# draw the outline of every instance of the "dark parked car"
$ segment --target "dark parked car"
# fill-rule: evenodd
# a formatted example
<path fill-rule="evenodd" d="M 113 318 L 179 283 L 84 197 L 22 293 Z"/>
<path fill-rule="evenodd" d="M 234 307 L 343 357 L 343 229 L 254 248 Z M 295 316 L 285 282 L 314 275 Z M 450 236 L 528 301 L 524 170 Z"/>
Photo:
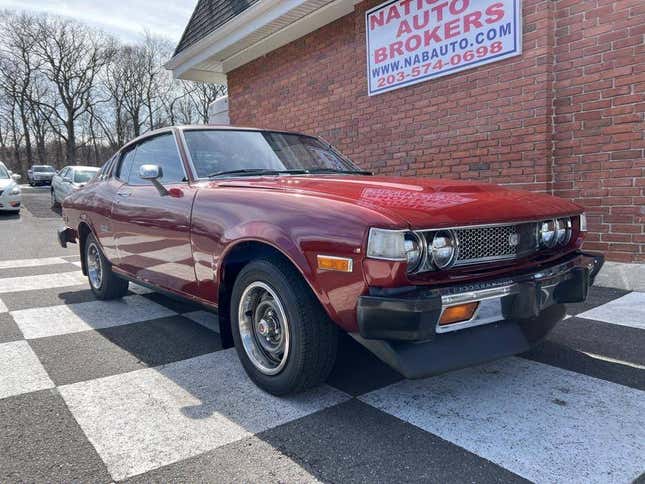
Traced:
<path fill-rule="evenodd" d="M 52 179 L 56 172 L 52 166 L 48 165 L 34 165 L 28 169 L 27 175 L 29 184 L 30 186 L 47 185 L 51 184 Z"/>
<path fill-rule="evenodd" d="M 235 346 L 246 372 L 260 387 L 276 395 L 299 391 L 325 381 L 334 363 L 339 328 L 408 378 L 422 377 L 525 351 L 546 335 L 565 314 L 564 303 L 583 301 L 604 257 L 580 251 L 587 226 L 581 206 L 548 195 L 465 181 L 378 177 L 363 171 L 322 140 L 297 133 L 235 128 L 182 127 L 159 130 L 136 139 L 122 148 L 84 189 L 71 194 L 63 203 L 64 227 L 59 230 L 60 243 L 79 242 L 83 269 L 97 298 L 108 299 L 124 296 L 130 280 L 219 310 L 222 341 Z"/>

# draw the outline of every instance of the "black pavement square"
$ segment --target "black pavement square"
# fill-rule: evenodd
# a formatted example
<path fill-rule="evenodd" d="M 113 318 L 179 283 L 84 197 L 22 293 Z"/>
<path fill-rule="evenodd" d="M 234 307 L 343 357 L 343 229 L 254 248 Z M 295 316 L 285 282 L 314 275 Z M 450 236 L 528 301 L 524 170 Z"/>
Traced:
<path fill-rule="evenodd" d="M 29 342 L 54 384 L 61 385 L 103 377 L 190 358 L 222 349 L 219 335 L 181 316 L 173 316 L 148 321 L 95 330 L 36 339 Z"/>
<path fill-rule="evenodd" d="M 9 313 L 0 313 L 0 343 L 2 343 L 24 339 L 24 337 L 22 333 Z"/>
<path fill-rule="evenodd" d="M 2 425 L 0 433 L 0 482 L 78 482 L 109 483 L 111 479 L 105 466 L 69 411 L 63 400 L 55 389 L 35 392 L 7 398 L 0 400 L 0 421 Z"/>
<path fill-rule="evenodd" d="M 466 450 L 357 400 L 352 400 L 255 435 L 298 463 L 312 475 L 323 482 L 485 482 L 527 482 L 522 478 L 503 468 Z"/>

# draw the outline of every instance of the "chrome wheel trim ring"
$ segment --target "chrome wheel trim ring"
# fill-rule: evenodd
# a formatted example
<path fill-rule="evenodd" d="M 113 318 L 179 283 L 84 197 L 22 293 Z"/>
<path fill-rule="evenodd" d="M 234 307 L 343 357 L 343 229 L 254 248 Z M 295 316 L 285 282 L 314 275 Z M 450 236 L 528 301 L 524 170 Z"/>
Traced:
<path fill-rule="evenodd" d="M 91 242 L 88 246 L 86 253 L 86 263 L 89 281 L 92 287 L 96 289 L 100 289 L 102 284 L 103 270 L 102 262 L 99 248 L 95 242 Z"/>
<path fill-rule="evenodd" d="M 267 283 L 256 281 L 248 285 L 241 296 L 238 308 L 238 324 L 240 337 L 244 351 L 255 368 L 265 375 L 275 375 L 284 369 L 289 355 L 290 344 L 289 323 L 281 301 L 274 290 Z"/>

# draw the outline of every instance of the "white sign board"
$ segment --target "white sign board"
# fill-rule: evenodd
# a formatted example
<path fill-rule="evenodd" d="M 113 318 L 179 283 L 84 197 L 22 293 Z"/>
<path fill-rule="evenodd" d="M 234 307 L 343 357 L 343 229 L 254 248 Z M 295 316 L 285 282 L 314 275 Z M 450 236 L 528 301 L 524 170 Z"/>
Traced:
<path fill-rule="evenodd" d="M 504 59 L 521 54 L 521 0 L 393 0 L 366 11 L 366 24 L 368 93 L 374 95 Z"/>

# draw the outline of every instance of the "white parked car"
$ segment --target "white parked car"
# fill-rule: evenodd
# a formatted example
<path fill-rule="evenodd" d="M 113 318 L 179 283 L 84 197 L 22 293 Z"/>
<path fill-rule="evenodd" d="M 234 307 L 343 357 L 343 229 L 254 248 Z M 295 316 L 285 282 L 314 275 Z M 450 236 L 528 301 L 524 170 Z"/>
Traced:
<path fill-rule="evenodd" d="M 81 188 L 94 177 L 99 170 L 99 167 L 83 166 L 66 166 L 54 175 L 51 182 L 51 201 L 52 207 L 56 206 L 64 200 L 71 193 Z"/>
<path fill-rule="evenodd" d="M 5 212 L 7 211 L 16 213 L 20 211 L 21 201 L 21 189 L 17 181 L 21 178 L 19 174 L 12 174 L 2 162 L 0 162 L 0 211 Z"/>

